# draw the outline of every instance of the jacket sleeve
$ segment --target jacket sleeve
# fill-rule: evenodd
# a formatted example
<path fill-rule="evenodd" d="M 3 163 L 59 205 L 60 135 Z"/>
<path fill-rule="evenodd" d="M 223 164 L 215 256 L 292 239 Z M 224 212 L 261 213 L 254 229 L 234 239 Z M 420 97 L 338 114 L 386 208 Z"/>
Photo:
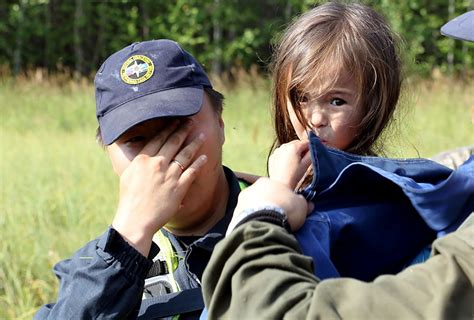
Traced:
<path fill-rule="evenodd" d="M 243 224 L 218 244 L 205 271 L 203 281 L 203 293 L 209 319 L 223 318 L 228 319 L 301 319 L 305 318 L 320 319 L 472 319 L 474 295 L 473 285 L 474 279 L 474 225 L 457 231 L 434 242 L 432 256 L 424 263 L 413 266 L 396 275 L 383 275 L 369 283 L 347 278 L 340 278 L 321 281 L 314 277 L 311 258 L 301 254 L 297 240 L 281 227 L 265 222 L 254 221 Z"/>
<path fill-rule="evenodd" d="M 54 271 L 60 281 L 60 285 L 57 302 L 42 306 L 35 315 L 34 319 L 112 319 L 135 318 L 139 310 L 145 277 L 153 262 L 143 256 L 126 242 L 114 229 L 110 228 L 99 238 L 90 242 L 74 254 L 73 258 L 62 261 L 55 265 Z"/>

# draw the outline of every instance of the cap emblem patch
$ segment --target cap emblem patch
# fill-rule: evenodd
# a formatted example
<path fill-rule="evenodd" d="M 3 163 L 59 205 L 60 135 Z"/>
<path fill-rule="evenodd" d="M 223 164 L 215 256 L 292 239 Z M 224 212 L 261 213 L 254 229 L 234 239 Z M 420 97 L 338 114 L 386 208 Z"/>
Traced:
<path fill-rule="evenodd" d="M 121 78 L 125 83 L 130 84 L 137 84 L 142 83 L 149 79 L 153 75 L 154 69 L 154 65 L 151 59 L 143 55 L 134 55 L 127 59 L 123 64 L 120 71 Z"/>

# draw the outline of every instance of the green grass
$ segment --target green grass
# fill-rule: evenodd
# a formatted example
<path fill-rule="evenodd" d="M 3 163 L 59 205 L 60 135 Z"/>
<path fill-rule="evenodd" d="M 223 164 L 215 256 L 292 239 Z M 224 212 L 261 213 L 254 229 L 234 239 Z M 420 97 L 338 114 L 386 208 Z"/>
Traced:
<path fill-rule="evenodd" d="M 40 305 L 55 299 L 57 282 L 51 271 L 52 266 L 59 260 L 67 257 L 86 242 L 105 230 L 112 219 L 117 201 L 117 179 L 113 174 L 106 155 L 94 141 L 96 122 L 94 114 L 94 96 L 92 87 L 88 84 L 67 83 L 61 87 L 52 82 L 43 82 L 0 80 L 0 233 L 2 237 L 0 244 L 0 319 L 29 319 Z M 474 103 L 473 82 L 461 87 L 458 83 L 441 80 L 435 83 L 423 83 L 411 86 L 404 110 L 397 115 L 398 121 L 387 148 L 389 155 L 400 157 L 431 156 L 444 150 L 473 143 L 474 131 L 470 119 L 471 107 Z M 236 88 L 223 90 L 227 97 L 224 112 L 226 127 L 226 143 L 224 149 L 224 163 L 235 170 L 264 174 L 266 156 L 272 140 L 272 131 L 269 114 L 270 98 L 267 81 L 257 81 L 255 85 L 242 85 Z"/>
<path fill-rule="evenodd" d="M 396 157 L 431 157 L 441 152 L 462 146 L 474 144 L 474 98 L 473 81 L 465 83 L 443 79 L 439 79 L 432 82 L 423 82 L 419 83 L 409 82 L 402 101 L 402 106 L 397 114 L 394 129 L 387 135 L 391 138 L 388 144 L 388 155 Z"/>

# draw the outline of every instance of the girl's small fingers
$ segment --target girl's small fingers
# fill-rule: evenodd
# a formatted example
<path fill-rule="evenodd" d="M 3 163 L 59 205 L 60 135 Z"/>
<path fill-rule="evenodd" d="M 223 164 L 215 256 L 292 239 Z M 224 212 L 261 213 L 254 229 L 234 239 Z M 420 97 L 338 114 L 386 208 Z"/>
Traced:
<path fill-rule="evenodd" d="M 301 140 L 300 143 L 302 150 L 309 150 L 310 145 L 309 140 Z"/>
<path fill-rule="evenodd" d="M 301 163 L 303 167 L 307 168 L 311 163 L 311 156 L 310 152 L 306 152 L 301 159 Z"/>
<path fill-rule="evenodd" d="M 302 154 L 308 150 L 309 150 L 309 141 L 307 140 L 294 140 L 282 145 L 274 151 L 280 152 L 283 150 L 290 150 L 295 153 Z"/>
<path fill-rule="evenodd" d="M 295 149 L 296 150 L 294 151 L 302 157 L 309 149 L 309 142 L 306 140 L 299 140 L 293 145 Z"/>

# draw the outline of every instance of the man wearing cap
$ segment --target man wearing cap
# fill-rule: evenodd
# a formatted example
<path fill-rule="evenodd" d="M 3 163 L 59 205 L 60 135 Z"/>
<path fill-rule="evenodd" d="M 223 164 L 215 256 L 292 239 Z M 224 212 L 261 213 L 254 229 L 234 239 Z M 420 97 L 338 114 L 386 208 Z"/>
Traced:
<path fill-rule="evenodd" d="M 120 196 L 117 210 L 111 226 L 103 235 L 87 244 L 70 259 L 59 262 L 53 269 L 61 282 L 57 302 L 43 306 L 35 315 L 35 319 L 144 318 L 165 318 L 180 315 L 180 319 L 198 318 L 203 307 L 200 278 L 215 245 L 223 236 L 231 219 L 240 189 L 239 181 L 231 170 L 221 165 L 222 146 L 224 142 L 224 125 L 221 117 L 223 96 L 212 88 L 210 81 L 198 62 L 175 42 L 168 40 L 154 40 L 133 44 L 111 55 L 99 69 L 95 78 L 97 117 L 99 124 L 97 138 L 106 148 L 114 170 L 120 178 Z"/>
<path fill-rule="evenodd" d="M 267 178 L 262 178 L 240 194 L 235 218 L 228 229 L 226 238 L 218 244 L 212 255 L 203 277 L 203 292 L 209 318 L 274 319 L 473 319 L 474 284 L 474 212 L 469 216 L 457 230 L 433 242 L 431 257 L 425 262 L 414 265 L 395 275 L 383 275 L 370 282 L 347 278 L 334 278 L 321 281 L 314 276 L 313 270 L 318 267 L 311 258 L 302 254 L 300 246 L 295 237 L 285 229 L 288 222 L 294 230 L 305 217 L 308 211 L 308 204 L 305 199 L 295 193 L 286 186 Z M 441 31 L 448 36 L 474 41 L 474 10 L 448 23 Z M 472 157 L 463 165 L 474 174 L 474 158 Z M 258 210 L 262 203 L 273 209 Z"/>

